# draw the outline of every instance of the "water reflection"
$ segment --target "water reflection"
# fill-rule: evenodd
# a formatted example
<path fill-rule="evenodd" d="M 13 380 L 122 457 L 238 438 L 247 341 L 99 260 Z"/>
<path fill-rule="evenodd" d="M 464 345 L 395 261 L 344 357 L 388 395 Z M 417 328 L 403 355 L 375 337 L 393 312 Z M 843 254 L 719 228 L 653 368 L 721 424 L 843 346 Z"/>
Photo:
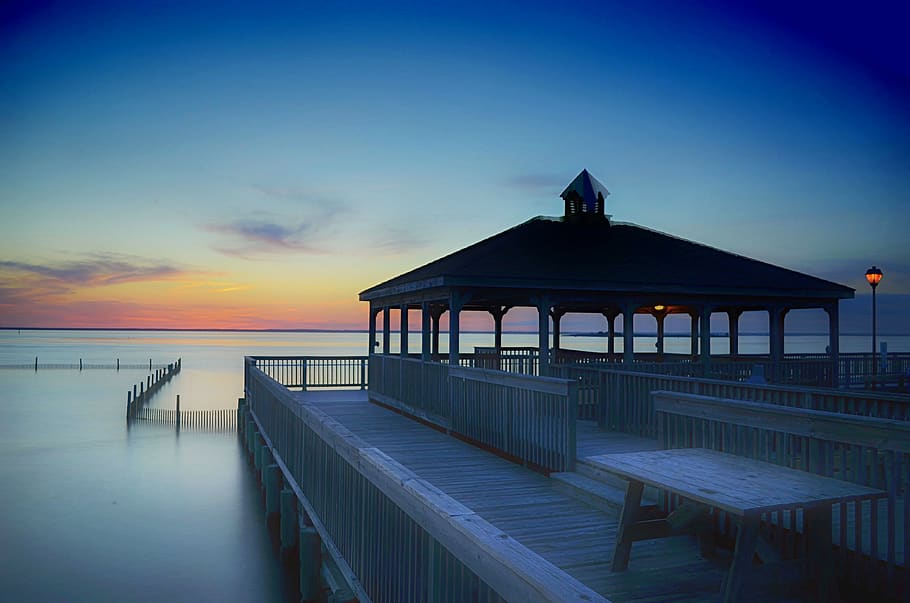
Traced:
<path fill-rule="evenodd" d="M 280 565 L 266 530 L 259 490 L 235 434 L 186 431 L 177 438 L 173 426 L 137 424 L 127 429 L 119 393 L 134 376 L 103 373 L 5 371 L 0 377 L 4 392 L 0 409 L 0 482 L 0 581 L 6 601 L 179 601 L 222 600 L 238 601 L 291 600 L 295 596 L 284 588 Z"/>

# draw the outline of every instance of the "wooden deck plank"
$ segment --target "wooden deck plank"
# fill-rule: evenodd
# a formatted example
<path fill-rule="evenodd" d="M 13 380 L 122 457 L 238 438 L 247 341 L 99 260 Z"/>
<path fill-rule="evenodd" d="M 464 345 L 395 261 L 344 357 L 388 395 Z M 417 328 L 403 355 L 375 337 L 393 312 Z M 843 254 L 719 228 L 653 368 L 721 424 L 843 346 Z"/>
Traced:
<path fill-rule="evenodd" d="M 368 403 L 364 392 L 352 391 L 336 392 L 298 392 L 298 399 L 315 406 L 371 446 L 375 447 L 473 511 L 494 526 L 585 584 L 613 601 L 696 601 L 717 599 L 724 570 L 723 565 L 700 558 L 695 540 L 688 537 L 636 542 L 633 551 L 634 565 L 624 573 L 610 573 L 618 521 L 618 514 L 596 509 L 560 491 L 550 479 L 387 409 Z M 579 428 L 579 449 L 598 454 L 655 449 L 656 442 L 622 434 L 608 434 L 589 426 Z"/>

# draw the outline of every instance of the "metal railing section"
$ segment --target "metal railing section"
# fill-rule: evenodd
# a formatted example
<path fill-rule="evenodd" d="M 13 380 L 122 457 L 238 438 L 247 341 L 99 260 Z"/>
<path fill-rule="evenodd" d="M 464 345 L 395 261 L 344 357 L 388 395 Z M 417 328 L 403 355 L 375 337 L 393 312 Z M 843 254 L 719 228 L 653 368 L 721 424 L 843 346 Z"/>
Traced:
<path fill-rule="evenodd" d="M 364 356 L 304 356 L 296 357 L 254 356 L 250 357 L 254 362 L 256 367 L 263 371 L 266 375 L 287 387 L 307 389 L 312 388 L 354 388 L 365 389 L 368 384 L 368 358 Z"/>

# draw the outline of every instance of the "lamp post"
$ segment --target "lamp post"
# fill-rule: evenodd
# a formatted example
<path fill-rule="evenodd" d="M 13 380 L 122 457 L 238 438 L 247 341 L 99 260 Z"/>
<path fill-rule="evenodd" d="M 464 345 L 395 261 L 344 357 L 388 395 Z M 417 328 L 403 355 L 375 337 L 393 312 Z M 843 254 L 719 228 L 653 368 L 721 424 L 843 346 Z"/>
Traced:
<path fill-rule="evenodd" d="M 877 374 L 877 366 L 876 355 L 877 343 L 876 339 L 877 329 L 876 300 L 876 289 L 884 273 L 874 265 L 866 271 L 865 276 L 872 289 L 872 374 L 874 378 Z"/>

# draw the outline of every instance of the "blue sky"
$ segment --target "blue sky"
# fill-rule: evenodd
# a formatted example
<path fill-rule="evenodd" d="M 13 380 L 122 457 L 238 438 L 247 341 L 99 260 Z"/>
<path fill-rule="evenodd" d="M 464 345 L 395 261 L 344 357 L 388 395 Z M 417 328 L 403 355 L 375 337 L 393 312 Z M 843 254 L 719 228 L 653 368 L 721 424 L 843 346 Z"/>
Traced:
<path fill-rule="evenodd" d="M 910 75 L 906 4 L 874 2 L 856 6 L 768 3 L 652 3 L 636 8 L 624 3 L 317 3 L 9 3 L 0 8 L 0 311 L 7 326 L 363 327 L 367 313 L 356 292 L 538 214 L 559 215 L 561 189 L 584 167 L 611 189 L 606 210 L 618 218 L 857 287 L 857 300 L 843 303 L 843 331 L 867 329 L 868 301 L 862 274 L 873 263 L 886 272 L 880 292 L 881 330 L 910 332 L 910 198 Z"/>

